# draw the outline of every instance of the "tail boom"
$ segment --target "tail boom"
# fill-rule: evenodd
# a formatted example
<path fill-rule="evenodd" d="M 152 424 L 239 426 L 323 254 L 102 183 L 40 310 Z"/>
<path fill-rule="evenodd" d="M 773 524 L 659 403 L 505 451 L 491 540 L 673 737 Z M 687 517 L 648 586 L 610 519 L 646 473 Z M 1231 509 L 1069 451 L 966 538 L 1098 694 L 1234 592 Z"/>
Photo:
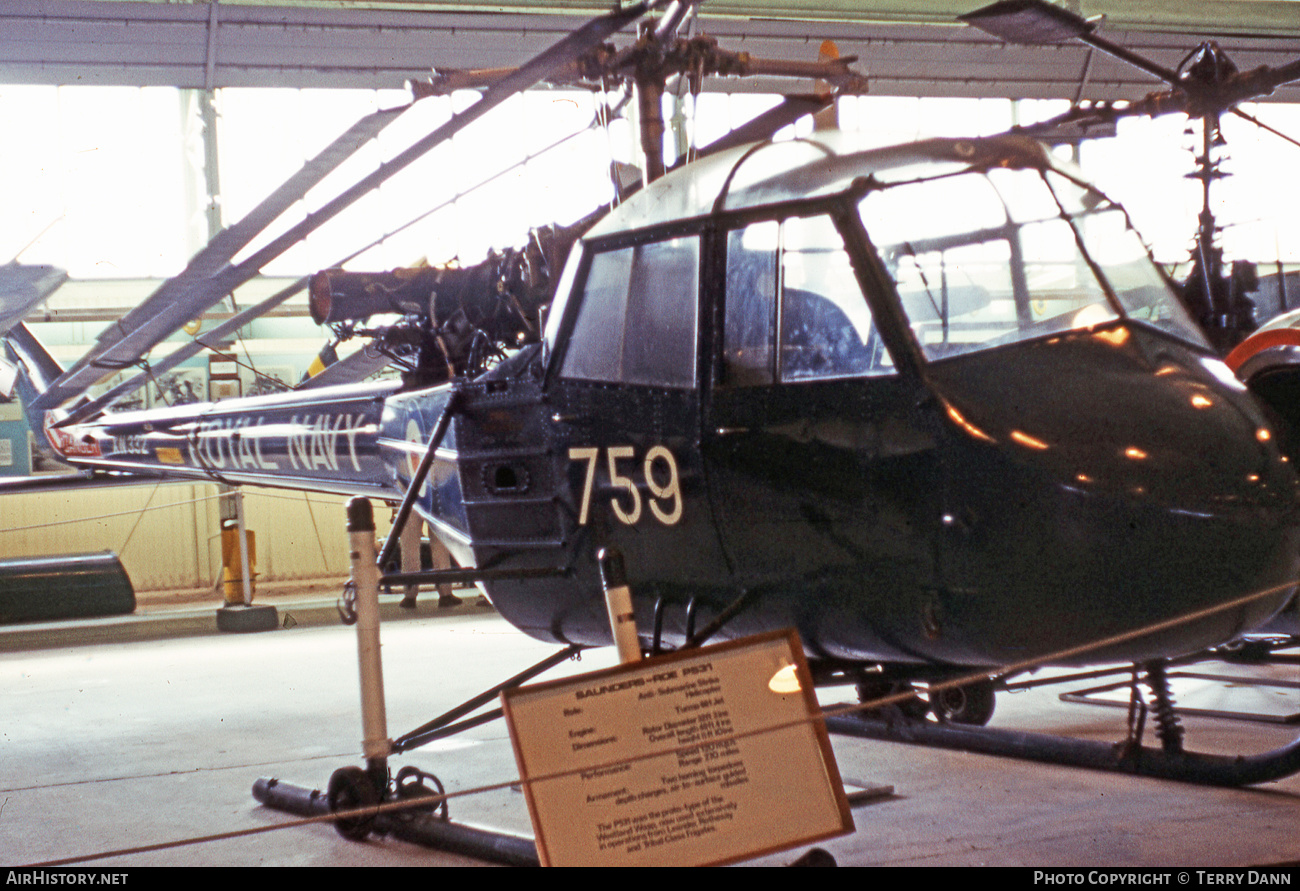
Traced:
<path fill-rule="evenodd" d="M 367 387 L 325 388 L 306 394 L 289 394 L 186 405 L 166 409 L 108 414 L 91 423 L 58 426 L 55 414 L 47 413 L 42 425 L 48 440 L 63 461 L 79 468 L 183 479 L 206 479 L 236 485 L 256 485 L 392 498 L 401 496 L 378 445 L 385 401 L 395 387 L 394 383 Z"/>

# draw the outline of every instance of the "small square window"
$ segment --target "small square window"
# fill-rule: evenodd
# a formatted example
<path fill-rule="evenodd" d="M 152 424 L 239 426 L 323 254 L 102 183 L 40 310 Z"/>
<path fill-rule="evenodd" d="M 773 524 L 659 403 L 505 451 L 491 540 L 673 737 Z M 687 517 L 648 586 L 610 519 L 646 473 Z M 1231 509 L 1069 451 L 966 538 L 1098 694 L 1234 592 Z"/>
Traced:
<path fill-rule="evenodd" d="M 564 378 L 682 388 L 694 387 L 699 273 L 699 238 L 688 236 L 594 254 L 582 291 L 580 305 L 561 373 Z"/>

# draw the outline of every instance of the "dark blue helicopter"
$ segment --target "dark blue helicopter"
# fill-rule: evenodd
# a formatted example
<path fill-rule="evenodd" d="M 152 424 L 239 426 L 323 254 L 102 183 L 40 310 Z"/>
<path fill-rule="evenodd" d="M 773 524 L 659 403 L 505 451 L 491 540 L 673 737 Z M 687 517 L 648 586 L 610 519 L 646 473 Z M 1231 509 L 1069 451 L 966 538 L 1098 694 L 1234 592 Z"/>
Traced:
<path fill-rule="evenodd" d="M 1290 599 L 1300 560 L 1297 479 L 1287 434 L 1221 362 L 1150 258 L 1123 211 L 1037 142 L 1012 136 L 866 149 L 845 134 L 817 132 L 810 138 L 732 146 L 650 183 L 580 235 L 555 283 L 535 274 L 540 249 L 495 257 L 484 267 L 369 276 L 327 271 L 310 286 L 315 317 L 350 330 L 381 311 L 402 313 L 401 321 L 364 332 L 407 365 L 401 379 L 148 411 L 114 412 L 80 393 L 225 294 L 248 268 L 225 263 L 257 230 L 239 223 L 69 370 L 60 369 L 21 324 L 6 339 L 31 419 L 58 455 L 95 483 L 140 476 L 320 490 L 411 503 L 509 621 L 531 635 L 568 644 L 608 644 L 610 633 L 596 556 L 604 548 L 621 552 L 647 646 L 680 643 L 711 622 L 727 637 L 792 626 L 824 676 L 930 682 L 1015 663 L 1158 662 L 1228 641 L 1268 621 Z M 482 105 L 552 71 L 569 49 L 490 87 Z M 631 16 L 620 12 L 582 39 L 586 46 Z M 260 219 L 292 196 L 288 191 L 252 215 Z M 1200 616 L 1147 634 L 1141 630 L 1193 614 Z M 369 124 L 342 137 L 360 144 Z"/>
<path fill-rule="evenodd" d="M 839 660 L 991 666 L 1067 649 L 1287 582 L 1297 570 L 1296 476 L 1265 413 L 1209 349 L 1146 254 L 1122 211 L 1036 143 L 1024 139 L 944 140 L 860 152 L 841 134 L 734 149 L 655 182 L 590 230 L 568 263 L 540 343 L 515 352 L 475 379 L 425 388 L 393 382 L 106 415 L 47 430 L 52 446 L 72 465 L 94 470 L 318 490 L 399 499 L 444 412 L 451 418 L 417 507 L 462 566 L 570 569 L 554 579 L 485 583 L 501 614 L 531 634 L 566 642 L 604 643 L 609 633 L 593 554 L 603 546 L 622 550 L 646 628 L 658 599 L 680 634 L 688 602 L 713 615 L 743 593 L 748 604 L 727 627 L 738 634 L 776 625 L 798 627 L 811 655 Z M 1270 598 L 1087 658 L 1146 660 L 1218 644 L 1267 620 L 1290 596 L 1285 587 Z"/>

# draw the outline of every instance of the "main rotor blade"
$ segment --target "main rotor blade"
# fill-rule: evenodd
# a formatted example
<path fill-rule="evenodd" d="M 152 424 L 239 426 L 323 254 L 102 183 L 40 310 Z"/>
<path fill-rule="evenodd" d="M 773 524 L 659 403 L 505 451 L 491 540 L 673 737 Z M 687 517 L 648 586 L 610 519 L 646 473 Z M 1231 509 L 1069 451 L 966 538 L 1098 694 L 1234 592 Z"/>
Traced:
<path fill-rule="evenodd" d="M 1160 116 L 1173 113 L 1184 113 L 1192 117 L 1202 117 L 1230 112 L 1289 142 L 1300 146 L 1300 142 L 1236 107 L 1237 103 L 1269 94 L 1278 86 L 1300 78 L 1300 61 L 1276 69 L 1261 68 L 1230 79 L 1217 86 L 1203 86 L 1199 90 L 1192 85 L 1150 94 L 1138 101 L 1122 105 L 1107 103 L 1074 106 L 1064 113 L 1035 124 L 1014 127 L 1010 132 L 1044 138 L 1069 126 L 1079 127 L 1079 135 L 1086 136 L 1088 127 L 1114 123 L 1121 118 L 1133 116 Z"/>
<path fill-rule="evenodd" d="M 149 368 L 121 382 L 90 401 L 76 405 L 56 426 L 75 424 L 98 413 L 123 396 L 137 390 L 151 379 L 167 373 L 180 364 L 206 349 L 216 350 L 215 344 L 219 344 L 245 326 L 306 288 L 309 278 L 303 277 L 265 300 L 236 314 L 221 325 L 182 345 L 167 356 L 151 364 Z"/>
<path fill-rule="evenodd" d="M 696 156 L 702 158 L 730 148 L 771 138 L 778 131 L 807 115 L 815 114 L 830 107 L 835 99 L 831 93 L 821 94 L 793 94 L 784 96 L 781 103 L 766 111 L 696 151 Z"/>
<path fill-rule="evenodd" d="M 151 364 L 149 368 L 118 384 L 88 402 L 80 402 L 55 426 L 64 426 L 77 423 L 108 407 L 115 401 L 145 385 L 151 379 L 165 373 L 205 349 L 216 349 L 210 344 L 222 342 L 227 336 L 234 335 L 241 328 L 305 289 L 310 277 L 303 277 L 265 300 L 242 311 L 221 325 L 192 340 L 164 358 Z M 354 258 L 427 217 L 583 133 L 589 131 L 589 126 L 563 137 L 483 179 L 422 213 L 331 265 L 341 267 Z M 343 382 L 338 371 L 328 377 L 317 375 L 294 389 L 303 389 Z M 384 357 L 368 367 L 362 378 L 379 370 L 392 360 Z M 360 367 L 360 360 L 353 365 Z"/>
<path fill-rule="evenodd" d="M 1050 139 L 1053 135 L 1069 138 L 1087 137 L 1090 128 L 1114 125 L 1119 119 L 1135 116 L 1156 116 L 1187 111 L 1188 97 L 1181 91 L 1166 91 L 1150 94 L 1142 100 L 1122 105 L 1100 103 L 1076 105 L 1062 113 L 1032 124 L 1014 126 L 1007 132 L 1039 139 Z"/>
<path fill-rule="evenodd" d="M 1246 72 L 1233 72 L 1221 78 L 1203 79 L 1166 68 L 1096 34 L 1093 24 L 1074 13 L 1040 0 L 1000 0 L 995 3 L 959 17 L 964 22 L 1008 42 L 1036 44 L 1057 44 L 1075 40 L 1096 48 L 1139 69 L 1156 76 L 1187 96 L 1184 110 L 1191 116 L 1197 117 L 1229 111 L 1242 102 L 1268 95 L 1279 86 L 1300 78 L 1300 59 L 1275 69 L 1265 66 Z"/>
<path fill-rule="evenodd" d="M 406 110 L 409 105 L 370 114 L 355 123 L 239 221 L 221 232 L 192 258 L 185 270 L 156 289 L 154 293 L 99 335 L 95 347 L 59 377 L 54 386 L 33 403 L 38 410 L 55 406 L 96 382 L 108 369 L 127 366 L 178 328 L 219 301 L 234 287 L 213 288 L 211 282 L 233 257 L 284 212 Z"/>
<path fill-rule="evenodd" d="M 1000 0 L 995 3 L 958 17 L 961 21 L 1008 42 L 1034 44 L 1059 44 L 1073 39 L 1095 47 L 1175 86 L 1179 81 L 1177 73 L 1137 54 L 1096 34 L 1094 25 L 1076 14 L 1041 0 Z"/>
<path fill-rule="evenodd" d="M 1238 109 L 1233 109 L 1233 113 L 1238 116 L 1284 140 L 1295 145 L 1300 146 L 1300 141 L 1267 124 L 1255 117 Z"/>
<path fill-rule="evenodd" d="M 419 158 L 519 92 L 538 83 L 566 63 L 604 42 L 607 38 L 667 0 L 646 0 L 590 21 L 486 89 L 479 101 L 425 136 L 238 265 L 216 266 L 227 261 L 224 249 L 205 256 L 193 273 L 171 280 L 145 301 L 149 308 L 137 307 L 104 335 L 100 345 L 57 380 L 53 386 L 32 403 L 35 410 L 51 409 L 96 382 L 104 373 L 131 364 L 184 323 L 257 274 L 262 267 Z"/>
<path fill-rule="evenodd" d="M 0 334 L 9 330 L 32 309 L 38 306 L 63 284 L 68 275 L 63 270 L 47 265 L 24 265 L 13 262 L 0 266 Z"/>
<path fill-rule="evenodd" d="M 1218 114 L 1235 109 L 1238 104 L 1270 95 L 1277 87 L 1300 79 L 1300 59 L 1278 68 L 1263 66 L 1250 71 L 1233 74 L 1220 83 L 1203 85 L 1197 90 L 1193 84 L 1184 85 L 1191 97 L 1190 115 Z"/>

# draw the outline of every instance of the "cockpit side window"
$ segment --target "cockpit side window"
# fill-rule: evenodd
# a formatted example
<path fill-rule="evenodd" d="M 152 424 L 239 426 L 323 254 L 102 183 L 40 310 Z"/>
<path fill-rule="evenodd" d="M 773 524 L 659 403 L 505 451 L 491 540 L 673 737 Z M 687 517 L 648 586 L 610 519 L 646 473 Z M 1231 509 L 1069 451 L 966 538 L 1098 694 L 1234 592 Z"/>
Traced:
<path fill-rule="evenodd" d="M 561 368 L 562 378 L 682 388 L 694 387 L 699 273 L 699 238 L 691 236 L 594 253 L 582 290 L 578 313 Z"/>
<path fill-rule="evenodd" d="M 728 233 L 726 303 L 723 336 L 722 384 L 733 386 L 762 386 L 778 381 L 791 382 L 890 374 L 896 369 L 879 336 L 840 235 L 828 216 L 759 222 Z"/>

